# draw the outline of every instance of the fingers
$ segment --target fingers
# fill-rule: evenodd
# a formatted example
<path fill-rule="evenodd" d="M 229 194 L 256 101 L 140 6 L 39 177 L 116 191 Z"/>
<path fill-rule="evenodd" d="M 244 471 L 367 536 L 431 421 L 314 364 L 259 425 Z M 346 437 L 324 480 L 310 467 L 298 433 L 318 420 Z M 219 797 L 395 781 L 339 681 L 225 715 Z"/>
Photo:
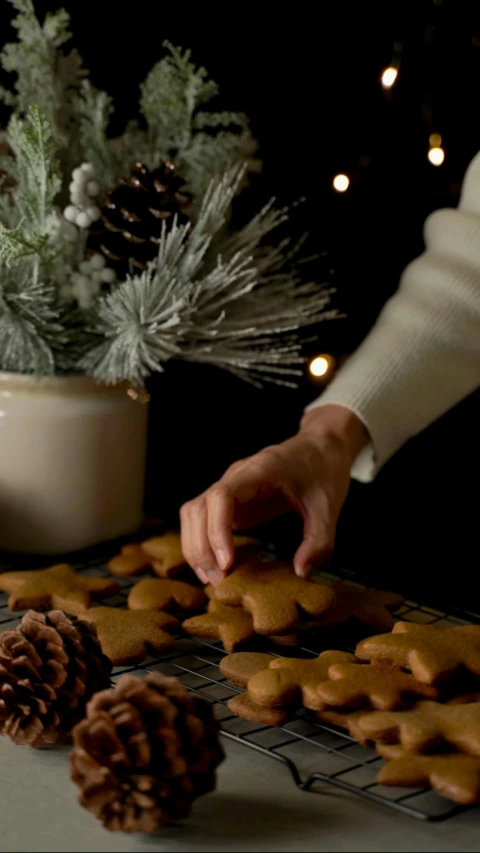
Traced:
<path fill-rule="evenodd" d="M 323 493 L 319 493 L 317 497 L 306 508 L 306 514 L 304 524 L 304 538 L 294 557 L 294 566 L 295 572 L 299 577 L 308 578 L 315 567 L 319 566 L 329 558 L 333 551 L 335 529 L 326 516 Z"/>
<path fill-rule="evenodd" d="M 208 535 L 206 496 L 202 495 L 194 500 L 183 505 L 181 509 L 181 532 L 182 550 L 186 560 L 203 583 L 217 583 L 223 576 L 217 565 L 216 558 L 210 546 Z"/>
<path fill-rule="evenodd" d="M 232 525 L 234 509 L 234 498 L 230 488 L 220 482 L 208 490 L 206 497 L 208 537 L 211 549 L 215 555 L 219 569 L 224 572 L 230 568 L 234 560 L 234 547 L 232 533 Z"/>

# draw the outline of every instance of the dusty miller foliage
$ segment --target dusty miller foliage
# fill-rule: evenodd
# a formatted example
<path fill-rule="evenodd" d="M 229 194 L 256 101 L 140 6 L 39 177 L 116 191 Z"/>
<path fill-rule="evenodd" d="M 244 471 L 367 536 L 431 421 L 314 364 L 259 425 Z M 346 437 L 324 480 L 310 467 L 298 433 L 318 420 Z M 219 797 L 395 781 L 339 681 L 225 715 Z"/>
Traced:
<path fill-rule="evenodd" d="M 10 89 L 0 88 L 0 97 L 13 111 L 4 137 L 9 149 L 0 159 L 0 369 L 40 375 L 83 372 L 111 385 L 125 379 L 140 387 L 150 373 L 160 371 L 171 358 L 216 364 L 256 384 L 266 380 L 290 384 L 301 370 L 302 344 L 310 327 L 336 313 L 326 310 L 330 292 L 325 284 L 302 281 L 295 270 L 295 251 L 288 240 L 269 240 L 289 216 L 270 203 L 240 230 L 231 232 L 228 227 L 233 198 L 258 163 L 246 116 L 238 113 L 213 111 L 209 104 L 219 91 L 206 72 L 192 63 L 190 53 L 166 44 L 167 54 L 155 65 L 140 88 L 139 119 L 129 123 L 122 136 L 112 139 L 108 128 L 114 105 L 109 95 L 94 89 L 77 51 L 69 49 L 69 16 L 63 9 L 38 21 L 32 0 L 9 0 L 18 13 L 13 22 L 19 40 L 3 47 L 0 62 L 13 84 Z M 152 168 L 161 160 L 172 160 L 186 178 L 195 200 L 192 224 L 165 230 L 157 259 L 140 275 L 133 275 L 101 294 L 87 312 L 62 296 L 62 288 L 85 256 L 85 237 L 79 231 L 67 239 L 66 223 L 61 212 L 72 168 L 84 161 L 93 163 L 102 188 L 110 188 L 139 159 Z"/>

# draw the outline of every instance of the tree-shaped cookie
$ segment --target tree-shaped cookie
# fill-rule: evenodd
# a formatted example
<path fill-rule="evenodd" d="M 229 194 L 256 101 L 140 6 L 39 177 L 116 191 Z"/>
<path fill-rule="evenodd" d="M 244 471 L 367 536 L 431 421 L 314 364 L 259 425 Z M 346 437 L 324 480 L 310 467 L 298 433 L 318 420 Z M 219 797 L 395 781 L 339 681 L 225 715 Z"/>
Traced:
<path fill-rule="evenodd" d="M 399 622 L 395 625 L 392 633 L 369 638 L 359 643 L 355 652 L 360 659 L 384 661 L 410 670 L 418 681 L 429 684 L 435 684 L 452 676 L 459 670 L 465 670 L 480 679 L 480 626 L 462 626 L 440 631 L 432 626 Z"/>
<path fill-rule="evenodd" d="M 328 669 L 329 680 L 320 684 L 317 689 L 317 695 L 325 705 L 340 708 L 353 708 L 361 706 L 368 706 L 381 710 L 394 710 L 402 707 L 414 698 L 421 698 L 435 700 L 439 699 L 439 692 L 432 686 L 420 683 L 411 675 L 394 666 L 380 663 L 362 664 L 335 664 Z"/>
<path fill-rule="evenodd" d="M 404 602 L 403 596 L 395 593 L 370 589 L 361 589 L 346 583 L 336 582 L 328 583 L 334 589 L 336 596 L 336 602 L 333 608 L 319 620 L 318 627 L 329 627 L 344 624 L 353 620 L 367 627 L 380 631 L 390 631 L 394 624 L 392 612 L 398 609 Z"/>
<path fill-rule="evenodd" d="M 176 605 L 181 609 L 187 611 L 201 610 L 207 599 L 202 589 L 178 580 L 154 578 L 148 578 L 136 584 L 130 592 L 128 599 L 128 607 L 132 610 L 158 610 L 167 611 Z"/>
<path fill-rule="evenodd" d="M 215 593 L 216 600 L 224 604 L 243 607 L 252 614 L 255 632 L 265 635 L 285 634 L 297 630 L 302 611 L 313 617 L 318 617 L 331 608 L 335 602 L 335 594 L 332 588 L 307 581 L 297 577 L 289 565 L 277 563 L 264 563 L 252 557 L 247 563 L 242 564 L 216 586 Z"/>
<path fill-rule="evenodd" d="M 248 693 L 251 700 L 261 705 L 270 707 L 293 706 L 303 705 L 312 710 L 324 708 L 324 703 L 318 696 L 317 688 L 328 676 L 328 670 L 334 663 L 349 663 L 355 660 L 354 656 L 345 652 L 325 651 L 318 658 L 310 659 L 276 658 L 271 662 L 268 670 L 263 670 L 252 676 L 248 682 Z"/>
<path fill-rule="evenodd" d="M 56 609 L 71 614 L 77 614 L 89 607 L 92 600 L 104 598 L 114 594 L 119 590 L 119 584 L 109 578 L 87 577 L 77 573 L 67 564 L 58 564 L 44 570 L 7 572 L 0 574 L 0 590 L 10 593 L 7 606 L 13 611 L 29 609 L 36 610 Z"/>
<path fill-rule="evenodd" d="M 103 651 L 115 665 L 126 665 L 140 663 L 144 660 L 150 650 L 159 653 L 176 646 L 175 640 L 168 632 L 175 631 L 180 624 L 176 618 L 169 614 L 158 612 L 134 612 L 112 607 L 96 607 L 80 613 L 79 618 L 85 621 L 92 622 L 96 625 L 98 637 Z"/>
<path fill-rule="evenodd" d="M 384 755 L 393 759 L 378 772 L 377 783 L 382 784 L 403 787 L 430 787 L 441 795 L 455 802 L 465 805 L 471 805 L 480 803 L 480 758 L 468 755 L 457 753 L 443 755 L 416 755 L 401 749 L 396 758 L 392 753 Z M 383 755 L 382 749 L 378 754 Z"/>
<path fill-rule="evenodd" d="M 444 705 L 423 700 L 410 710 L 393 712 L 383 712 L 379 711 L 363 715 L 358 724 L 366 738 L 400 744 L 411 751 L 426 752 L 437 746 L 449 746 L 470 754 L 480 756 L 480 703 L 461 705 Z"/>

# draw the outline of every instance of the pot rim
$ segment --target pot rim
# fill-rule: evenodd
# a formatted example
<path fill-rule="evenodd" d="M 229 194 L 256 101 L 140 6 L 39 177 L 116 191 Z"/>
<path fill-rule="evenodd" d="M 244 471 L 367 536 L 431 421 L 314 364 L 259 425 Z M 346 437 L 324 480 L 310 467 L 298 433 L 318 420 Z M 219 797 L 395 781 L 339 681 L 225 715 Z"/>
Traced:
<path fill-rule="evenodd" d="M 86 396 L 97 395 L 113 395 L 117 396 L 127 394 L 131 389 L 130 383 L 125 382 L 110 386 L 98 382 L 94 379 L 83 374 L 40 376 L 32 374 L 23 374 L 14 372 L 0 371 L 0 395 L 9 395 L 16 392 L 23 393 L 31 393 L 46 392 L 61 394 Z"/>

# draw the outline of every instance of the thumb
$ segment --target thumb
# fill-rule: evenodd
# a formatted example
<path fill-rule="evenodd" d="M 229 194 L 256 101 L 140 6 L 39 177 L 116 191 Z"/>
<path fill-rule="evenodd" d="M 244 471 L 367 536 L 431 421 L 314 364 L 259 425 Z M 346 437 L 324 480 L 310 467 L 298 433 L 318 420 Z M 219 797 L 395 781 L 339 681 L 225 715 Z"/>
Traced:
<path fill-rule="evenodd" d="M 293 561 L 295 572 L 299 577 L 308 578 L 314 568 L 326 561 L 333 553 L 334 533 L 331 523 L 325 520 L 325 502 L 323 493 L 311 502 L 313 503 L 307 509 L 304 524 L 304 535 L 303 540 L 294 557 Z"/>

